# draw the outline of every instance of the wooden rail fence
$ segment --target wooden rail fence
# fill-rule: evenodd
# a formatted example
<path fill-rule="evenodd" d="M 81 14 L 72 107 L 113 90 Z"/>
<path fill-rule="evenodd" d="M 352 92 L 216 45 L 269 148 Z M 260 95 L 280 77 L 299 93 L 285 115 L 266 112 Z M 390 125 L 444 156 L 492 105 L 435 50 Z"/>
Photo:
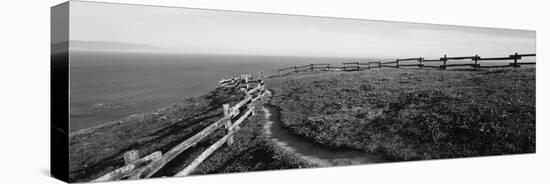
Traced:
<path fill-rule="evenodd" d="M 262 72 L 257 80 L 252 80 L 252 75 L 241 75 L 241 77 L 229 79 L 224 79 L 220 81 L 221 87 L 232 87 L 240 89 L 245 94 L 245 98 L 232 107 L 227 104 L 223 105 L 224 116 L 217 121 L 209 125 L 198 133 L 180 143 L 164 154 L 159 151 L 154 152 L 140 159 L 136 150 L 129 151 L 124 154 L 125 166 L 114 170 L 92 181 L 94 182 L 111 181 L 117 180 L 132 179 L 149 178 L 177 156 L 187 149 L 195 145 L 223 126 L 225 128 L 226 134 L 220 139 L 203 152 L 182 170 L 177 173 L 176 176 L 183 176 L 191 174 L 196 168 L 201 163 L 226 142 L 230 146 L 233 142 L 233 136 L 240 128 L 240 124 L 249 117 L 254 115 L 254 105 L 265 93 L 264 83 L 262 79 Z M 251 88 L 251 84 L 256 84 L 256 87 Z"/>
<path fill-rule="evenodd" d="M 451 57 L 447 57 L 447 55 L 438 59 L 424 59 L 423 57 L 413 58 L 397 59 L 393 61 L 381 62 L 382 61 L 366 62 L 348 62 L 342 63 L 342 66 L 334 66 L 330 64 L 313 64 L 282 68 L 278 69 L 280 76 L 301 72 L 318 70 L 329 71 L 333 70 L 348 71 L 369 70 L 375 68 L 381 68 L 385 67 L 389 68 L 418 67 L 421 69 L 426 68 L 446 69 L 450 67 L 471 67 L 475 69 L 484 68 L 489 68 L 510 67 L 517 68 L 523 65 L 535 65 L 535 62 L 518 62 L 525 57 L 535 57 L 537 54 L 520 54 L 516 53 L 505 57 L 493 57 L 483 58 L 477 55 L 473 56 Z M 505 65 L 499 65 L 483 66 L 479 64 L 484 61 L 503 61 L 506 60 L 511 60 L 512 62 Z M 471 61 L 472 63 L 454 63 L 449 64 L 449 62 L 455 62 L 458 61 Z M 428 65 L 424 63 L 442 63 L 438 66 Z M 406 61 L 415 63 L 402 63 Z"/>

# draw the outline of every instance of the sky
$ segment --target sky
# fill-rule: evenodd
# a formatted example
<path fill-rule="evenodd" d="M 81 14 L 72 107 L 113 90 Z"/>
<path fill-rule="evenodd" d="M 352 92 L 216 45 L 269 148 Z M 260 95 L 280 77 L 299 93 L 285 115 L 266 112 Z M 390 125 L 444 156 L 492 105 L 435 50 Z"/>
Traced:
<path fill-rule="evenodd" d="M 109 42 L 118 42 L 142 44 L 169 49 L 174 52 L 189 54 L 225 54 L 248 55 L 304 56 L 325 57 L 439 57 L 445 54 L 452 56 L 468 56 L 478 54 L 483 57 L 506 56 L 515 53 L 536 53 L 536 31 L 455 26 L 366 20 L 286 15 L 196 9 L 129 5 L 71 1 L 70 8 L 70 40 Z"/>

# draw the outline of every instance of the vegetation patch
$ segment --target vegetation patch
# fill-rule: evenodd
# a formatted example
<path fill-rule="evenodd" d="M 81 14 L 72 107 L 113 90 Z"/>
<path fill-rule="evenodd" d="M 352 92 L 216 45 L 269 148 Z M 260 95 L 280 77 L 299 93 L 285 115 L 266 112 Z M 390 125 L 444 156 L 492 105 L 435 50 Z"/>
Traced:
<path fill-rule="evenodd" d="M 348 149 L 358 149 L 373 153 L 379 153 L 394 161 L 464 157 L 524 153 L 535 153 L 535 68 L 525 69 L 497 69 L 474 71 L 452 71 L 405 69 L 389 69 L 358 72 L 341 72 L 315 73 L 275 78 L 266 81 L 267 87 L 275 93 L 271 103 L 280 107 L 284 126 L 294 133 L 316 142 L 333 148 Z"/>

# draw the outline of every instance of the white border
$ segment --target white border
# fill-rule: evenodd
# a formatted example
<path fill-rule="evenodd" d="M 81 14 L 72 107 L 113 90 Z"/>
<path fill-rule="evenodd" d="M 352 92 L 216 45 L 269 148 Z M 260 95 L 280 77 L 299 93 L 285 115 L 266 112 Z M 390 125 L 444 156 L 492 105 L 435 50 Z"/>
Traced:
<path fill-rule="evenodd" d="M 542 94 L 548 94 L 548 88 L 544 84 L 549 78 L 544 57 L 550 50 L 544 46 L 548 43 L 549 25 L 548 5 L 541 1 L 534 0 L 498 1 L 463 0 L 457 1 L 417 0 L 413 1 L 401 0 L 370 1 L 334 0 L 209 0 L 191 1 L 161 0 L 100 0 L 107 2 L 140 4 L 276 13 L 368 19 L 375 20 L 393 20 L 411 22 L 537 30 L 537 154 L 478 158 L 398 163 L 364 166 L 247 173 L 133 181 L 122 183 L 191 183 L 218 184 L 222 182 L 237 183 L 381 183 L 518 183 L 548 183 L 549 159 L 549 128 L 546 123 L 549 119 L 544 115 L 549 113 L 547 107 L 550 101 Z M 49 94 L 49 7 L 64 2 L 60 0 L 35 0 L 33 1 L 5 1 L 0 7 L 2 27 L 2 72 L 0 72 L 2 105 L 2 117 L 0 131 L 2 149 L 0 158 L 2 158 L 0 183 L 63 183 L 49 177 Z"/>

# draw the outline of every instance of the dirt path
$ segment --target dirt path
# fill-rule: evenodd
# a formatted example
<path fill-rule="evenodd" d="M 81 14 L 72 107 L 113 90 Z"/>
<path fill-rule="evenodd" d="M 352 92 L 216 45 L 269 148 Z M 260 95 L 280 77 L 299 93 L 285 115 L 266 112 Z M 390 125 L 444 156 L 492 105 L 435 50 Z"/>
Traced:
<path fill-rule="evenodd" d="M 269 138 L 279 146 L 285 150 L 295 154 L 299 157 L 308 162 L 323 167 L 331 166 L 348 165 L 369 164 L 383 162 L 385 161 L 380 157 L 367 154 L 357 150 L 335 150 L 329 149 L 321 145 L 311 142 L 289 132 L 281 124 L 279 108 L 268 103 L 263 106 L 262 110 L 264 111 L 267 121 L 264 125 L 264 131 Z M 268 97 L 271 97 L 271 92 L 267 90 Z"/>

